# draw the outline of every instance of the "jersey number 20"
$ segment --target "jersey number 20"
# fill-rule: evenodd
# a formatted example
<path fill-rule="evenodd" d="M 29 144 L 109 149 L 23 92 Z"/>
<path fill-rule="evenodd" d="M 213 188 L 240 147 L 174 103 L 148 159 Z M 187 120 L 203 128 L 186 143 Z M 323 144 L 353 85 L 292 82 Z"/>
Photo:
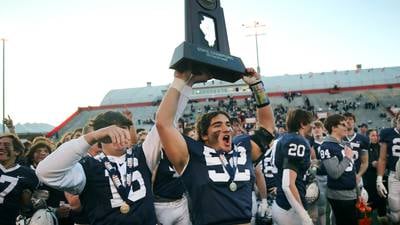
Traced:
<path fill-rule="evenodd" d="M 306 147 L 303 145 L 299 144 L 299 145 L 292 143 L 289 145 L 288 154 L 290 156 L 299 157 L 303 157 L 305 155 L 305 151 Z"/>

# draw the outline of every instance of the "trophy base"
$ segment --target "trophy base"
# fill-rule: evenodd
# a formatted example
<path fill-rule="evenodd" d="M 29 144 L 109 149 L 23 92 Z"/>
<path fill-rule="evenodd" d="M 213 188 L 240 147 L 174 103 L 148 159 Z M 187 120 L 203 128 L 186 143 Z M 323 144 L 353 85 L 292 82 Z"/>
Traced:
<path fill-rule="evenodd" d="M 170 68 L 180 71 L 192 71 L 193 74 L 207 73 L 212 75 L 213 78 L 233 83 L 242 78 L 242 76 L 245 72 L 245 66 L 240 58 L 222 53 L 210 48 L 197 46 L 192 44 L 188 42 L 184 42 L 175 49 L 173 57 L 171 61 Z"/>

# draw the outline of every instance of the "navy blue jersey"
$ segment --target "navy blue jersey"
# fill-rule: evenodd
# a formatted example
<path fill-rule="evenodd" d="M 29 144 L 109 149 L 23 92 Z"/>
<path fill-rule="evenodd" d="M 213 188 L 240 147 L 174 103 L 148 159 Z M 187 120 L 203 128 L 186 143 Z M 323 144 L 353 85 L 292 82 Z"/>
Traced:
<path fill-rule="evenodd" d="M 225 154 L 227 160 L 232 155 L 234 151 L 238 153 L 238 157 L 233 157 L 237 163 L 237 167 L 235 172 L 234 181 L 237 185 L 237 191 L 230 191 L 229 186 L 230 175 L 224 168 L 218 154 L 215 149 L 205 146 L 202 142 L 194 140 L 188 137 L 184 137 L 188 147 L 190 158 L 188 163 L 181 177 L 189 193 L 192 203 L 193 222 L 195 225 L 199 224 L 203 225 L 208 224 L 234 224 L 249 223 L 251 219 L 252 199 L 252 189 L 255 179 L 253 166 L 251 156 L 251 150 L 250 137 L 247 135 L 242 135 L 234 138 L 234 150 Z"/>
<path fill-rule="evenodd" d="M 322 176 L 323 176 L 327 175 L 326 170 L 323 165 L 321 161 L 321 155 L 323 152 L 321 153 L 320 148 L 322 141 L 320 142 L 316 140 L 313 138 L 311 138 L 310 143 L 311 146 L 314 150 L 316 155 L 317 161 L 318 159 L 321 163 L 320 162 L 320 166 L 317 170 L 317 175 Z"/>
<path fill-rule="evenodd" d="M 20 203 L 23 190 L 28 189 L 32 191 L 36 189 L 39 183 L 34 171 L 27 167 L 17 165 L 11 168 L 6 169 L 0 164 L 0 223 L 3 225 L 15 225 L 17 217 L 20 211 L 21 203 Z"/>
<path fill-rule="evenodd" d="M 380 131 L 380 142 L 388 144 L 387 145 L 387 158 L 388 156 L 387 164 L 387 168 L 392 171 L 396 171 L 395 166 L 400 156 L 400 134 L 398 130 L 394 128 L 387 128 Z"/>
<path fill-rule="evenodd" d="M 263 160 L 261 162 L 262 171 L 264 175 L 267 187 L 267 189 L 271 188 L 276 187 L 276 182 L 274 177 L 274 173 L 277 173 L 277 170 L 275 166 L 273 165 L 272 160 L 272 154 L 273 148 L 276 146 L 273 146 L 265 152 Z"/>
<path fill-rule="evenodd" d="M 356 171 L 353 163 L 351 163 L 351 165 L 347 167 L 343 173 L 338 179 L 334 179 L 328 175 L 327 186 L 332 189 L 337 190 L 351 190 L 355 188 L 356 186 Z M 337 157 L 340 163 L 344 158 L 344 147 L 343 145 L 336 142 L 324 141 L 320 147 L 320 151 L 323 152 L 321 155 L 323 161 L 334 157 Z"/>
<path fill-rule="evenodd" d="M 299 193 L 302 203 L 305 208 L 307 207 L 305 199 L 306 189 L 306 173 L 310 165 L 310 146 L 308 141 L 304 137 L 299 135 L 295 133 L 288 133 L 284 134 L 278 142 L 276 147 L 274 163 L 277 168 L 278 172 L 276 175 L 277 190 L 276 203 L 282 208 L 286 210 L 290 210 L 291 206 L 286 197 L 283 191 L 282 187 L 283 169 L 290 169 L 296 171 L 297 175 L 295 183 Z"/>
<path fill-rule="evenodd" d="M 346 137 L 343 139 L 345 142 L 349 142 L 351 147 L 353 151 L 354 166 L 356 170 L 356 172 L 358 172 L 360 168 L 361 162 L 360 158 L 361 154 L 368 154 L 369 147 L 370 143 L 368 138 L 365 136 L 358 133 L 353 133 L 355 134 L 351 137 Z"/>
<path fill-rule="evenodd" d="M 153 185 L 153 191 L 154 195 L 170 199 L 180 199 L 185 191 L 183 183 L 178 174 L 174 169 L 163 150 L 161 153 L 161 157 L 156 173 L 155 179 Z"/>
<path fill-rule="evenodd" d="M 102 225 L 132 225 L 147 224 L 152 225 L 156 224 L 156 219 L 154 207 L 154 200 L 151 189 L 151 173 L 146 163 L 145 156 L 141 145 L 134 147 L 133 151 L 134 159 L 134 171 L 132 174 L 132 184 L 128 199 L 128 203 L 131 209 L 127 214 L 122 214 L 119 208 L 123 201 L 118 193 L 103 164 L 98 158 L 86 157 L 80 161 L 84 169 L 86 177 L 86 184 L 84 190 L 80 195 L 80 199 L 89 218 L 91 224 Z M 123 179 L 125 174 L 118 174 Z M 116 163 L 110 162 L 116 168 Z M 122 168 L 126 168 L 124 163 Z"/>

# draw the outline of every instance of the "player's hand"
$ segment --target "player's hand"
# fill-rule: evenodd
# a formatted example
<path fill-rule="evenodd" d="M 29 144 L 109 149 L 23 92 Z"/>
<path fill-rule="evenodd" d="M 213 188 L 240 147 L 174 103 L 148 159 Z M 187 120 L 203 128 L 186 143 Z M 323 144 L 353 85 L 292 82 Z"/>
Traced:
<path fill-rule="evenodd" d="M 190 86 L 191 86 L 196 83 L 206 82 L 208 80 L 212 78 L 212 75 L 206 73 L 202 73 L 200 74 L 192 75 L 187 82 L 187 85 Z"/>
<path fill-rule="evenodd" d="M 95 131 L 90 133 L 90 134 L 95 141 L 99 141 L 105 143 L 113 143 L 123 145 L 129 145 L 130 143 L 130 135 L 128 129 L 124 129 L 119 127 L 115 125 L 113 125 Z"/>
<path fill-rule="evenodd" d="M 62 205 L 58 208 L 56 208 L 56 213 L 57 217 L 62 218 L 67 218 L 69 215 L 71 209 L 70 208 L 68 205 Z"/>
<path fill-rule="evenodd" d="M 192 75 L 190 71 L 184 71 L 182 72 L 175 70 L 174 75 L 174 77 L 182 80 L 186 82 L 187 81 L 189 80 Z"/>
<path fill-rule="evenodd" d="M 344 151 L 345 157 L 350 158 L 348 159 L 353 160 L 353 152 L 351 148 L 347 146 L 345 146 Z"/>
<path fill-rule="evenodd" d="M 362 177 L 361 176 L 357 174 L 356 177 L 356 183 L 360 188 L 363 187 Z"/>
<path fill-rule="evenodd" d="M 261 76 L 253 69 L 255 68 L 246 68 L 245 73 L 242 78 L 245 83 L 249 85 L 255 84 L 261 80 Z"/>
<path fill-rule="evenodd" d="M 3 121 L 3 122 L 6 126 L 8 128 L 13 128 L 14 127 L 13 122 L 13 121 L 9 115 L 8 114 L 8 118 L 4 118 Z"/>
<path fill-rule="evenodd" d="M 386 198 L 387 196 L 387 192 L 386 188 L 383 183 L 382 176 L 377 176 L 376 185 L 377 191 L 379 196 L 382 196 L 380 197 Z"/>
<path fill-rule="evenodd" d="M 260 203 L 258 207 L 258 208 L 257 212 L 260 217 L 264 217 L 264 216 L 268 215 L 270 210 L 268 204 L 267 199 L 263 198 Z"/>
<path fill-rule="evenodd" d="M 303 214 L 305 215 L 300 216 L 302 220 L 301 224 L 304 225 L 313 225 L 313 222 L 311 218 L 308 214 L 308 213 Z"/>

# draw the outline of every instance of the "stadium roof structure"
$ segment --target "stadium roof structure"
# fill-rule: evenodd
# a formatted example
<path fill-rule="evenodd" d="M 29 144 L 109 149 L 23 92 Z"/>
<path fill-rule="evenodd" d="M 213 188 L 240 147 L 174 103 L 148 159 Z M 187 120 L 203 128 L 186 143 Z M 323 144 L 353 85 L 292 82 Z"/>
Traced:
<path fill-rule="evenodd" d="M 400 67 L 387 67 L 383 68 L 376 68 L 326 72 L 286 75 L 267 77 L 261 77 L 270 96 L 281 96 L 285 93 L 290 92 L 300 92 L 304 94 L 323 93 L 331 93 L 347 91 L 377 89 L 400 88 Z M 99 106 L 81 107 L 62 123 L 49 132 L 47 136 L 59 135 L 66 132 L 82 126 L 90 119 L 102 112 L 109 110 L 120 110 L 127 108 L 135 113 L 146 107 L 156 107 L 157 103 L 161 101 L 163 95 L 167 89 L 168 85 L 153 86 L 149 85 L 145 87 L 110 90 L 105 96 Z M 230 83 L 218 80 L 211 80 L 205 83 L 197 84 L 193 88 L 192 99 L 223 98 L 230 94 L 248 96 L 251 94 L 246 85 L 240 80 L 235 83 Z M 239 89 L 244 91 L 238 91 Z"/>

